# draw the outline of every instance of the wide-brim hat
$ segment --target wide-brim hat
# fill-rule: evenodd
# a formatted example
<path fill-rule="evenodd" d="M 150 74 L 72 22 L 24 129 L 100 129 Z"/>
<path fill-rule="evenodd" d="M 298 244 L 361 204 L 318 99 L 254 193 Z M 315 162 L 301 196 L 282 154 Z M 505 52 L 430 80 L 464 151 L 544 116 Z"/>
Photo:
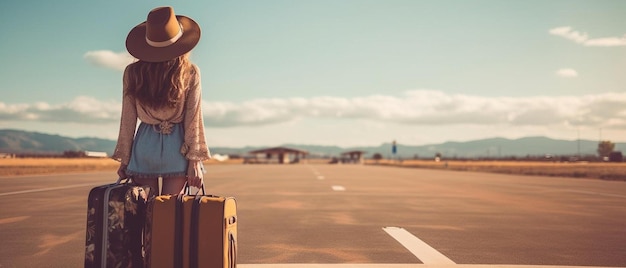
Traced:
<path fill-rule="evenodd" d="M 180 15 L 175 15 L 174 11 L 172 7 L 159 7 L 150 11 L 146 21 L 134 27 L 129 33 L 126 40 L 126 48 L 131 55 L 140 60 L 150 62 L 161 62 L 170 60 L 182 55 L 190 51 L 196 46 L 199 41 L 201 33 L 199 25 L 192 19 L 188 17 Z"/>

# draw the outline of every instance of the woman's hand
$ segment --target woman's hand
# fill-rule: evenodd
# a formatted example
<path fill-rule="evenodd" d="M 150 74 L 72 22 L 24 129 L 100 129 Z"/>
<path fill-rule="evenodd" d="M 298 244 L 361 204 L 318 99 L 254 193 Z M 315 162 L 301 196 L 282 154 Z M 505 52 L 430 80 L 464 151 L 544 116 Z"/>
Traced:
<path fill-rule="evenodd" d="M 127 165 L 125 164 L 120 164 L 120 168 L 119 166 L 117 173 L 120 179 L 126 179 L 127 177 L 126 171 L 127 167 Z"/>
<path fill-rule="evenodd" d="M 187 182 L 188 186 L 192 186 L 200 188 L 203 184 L 203 175 L 202 164 L 200 161 L 196 161 L 190 160 L 188 165 L 187 174 Z"/>

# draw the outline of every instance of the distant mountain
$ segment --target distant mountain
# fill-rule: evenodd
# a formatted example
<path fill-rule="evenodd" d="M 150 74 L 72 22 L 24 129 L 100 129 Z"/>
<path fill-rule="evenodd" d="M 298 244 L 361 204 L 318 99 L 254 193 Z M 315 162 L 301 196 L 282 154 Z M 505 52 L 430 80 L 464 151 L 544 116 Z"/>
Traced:
<path fill-rule="evenodd" d="M 438 152 L 447 157 L 494 157 L 525 156 L 530 155 L 534 156 L 541 155 L 579 155 L 595 155 L 598 145 L 597 141 L 582 140 L 578 141 L 558 140 L 545 137 L 527 137 L 516 139 L 494 138 L 463 142 L 448 142 L 439 144 L 420 146 L 398 146 L 398 154 L 404 157 L 409 157 L 413 155 L 417 155 L 421 157 L 433 156 Z M 616 150 L 622 150 L 626 149 L 626 143 L 616 143 Z M 390 143 L 385 146 L 391 148 Z M 387 152 L 391 152 L 388 148 Z M 378 148 L 384 150 L 384 148 Z"/>
<path fill-rule="evenodd" d="M 545 137 L 527 137 L 518 139 L 494 138 L 463 142 L 449 142 L 438 144 L 425 145 L 417 146 L 398 144 L 396 157 L 411 158 L 417 156 L 421 158 L 434 157 L 438 152 L 447 157 L 469 158 L 474 157 L 514 157 L 553 155 L 557 156 L 562 155 L 574 156 L 579 155 L 596 155 L 598 141 L 582 140 L 578 141 L 558 140 Z M 329 157 L 338 156 L 343 152 L 355 150 L 365 151 L 367 156 L 379 153 L 387 158 L 392 157 L 392 143 L 384 143 L 379 146 L 351 147 L 325 146 L 290 144 L 280 145 L 307 151 L 313 156 Z M 233 148 L 215 147 L 210 149 L 213 153 L 246 155 L 249 151 L 260 149 L 264 147 L 255 147 Z M 615 151 L 626 151 L 626 143 L 616 143 Z"/>
<path fill-rule="evenodd" d="M 79 138 L 77 139 L 35 132 L 31 132 L 16 130 L 5 129 L 0 131 L 0 152 L 9 153 L 21 153 L 44 154 L 59 154 L 69 150 L 76 151 L 91 151 L 106 152 L 111 155 L 116 145 L 116 141 L 96 138 Z"/>
<path fill-rule="evenodd" d="M 410 145 L 398 144 L 396 156 L 406 158 L 421 157 L 433 157 L 436 153 L 440 153 L 445 157 L 506 157 L 513 156 L 520 157 L 529 155 L 534 156 L 550 154 L 555 155 L 582 155 L 595 155 L 598 143 L 597 141 L 583 140 L 578 141 L 558 140 L 545 137 L 527 137 L 518 139 L 493 138 L 462 142 L 447 142 L 438 144 L 414 146 Z M 93 151 L 106 152 L 111 156 L 117 141 L 95 138 L 72 138 L 40 133 L 6 129 L 0 131 L 0 152 L 7 153 L 61 153 L 68 150 L 79 151 Z M 290 144 L 279 145 L 307 151 L 314 157 L 328 157 L 339 156 L 342 152 L 354 150 L 366 151 L 366 157 L 378 153 L 386 157 L 391 157 L 391 143 L 385 143 L 378 146 L 354 147 L 348 147 Z M 267 147 L 255 147 L 247 146 L 238 148 L 226 147 L 210 147 L 212 154 L 245 155 L 249 152 Z M 616 143 L 615 151 L 626 151 L 626 143 Z"/>

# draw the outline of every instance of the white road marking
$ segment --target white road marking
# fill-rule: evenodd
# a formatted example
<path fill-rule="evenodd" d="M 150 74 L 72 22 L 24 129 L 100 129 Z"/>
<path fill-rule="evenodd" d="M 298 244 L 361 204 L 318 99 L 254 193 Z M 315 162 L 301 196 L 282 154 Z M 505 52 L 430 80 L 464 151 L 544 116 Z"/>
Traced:
<path fill-rule="evenodd" d="M 427 268 L 422 264 L 238 264 L 237 266 L 241 268 Z M 444 267 L 437 267 L 440 268 L 446 268 Z"/>
<path fill-rule="evenodd" d="M 454 262 L 406 230 L 402 228 L 396 227 L 386 227 L 382 229 L 395 239 L 406 248 L 414 255 L 424 264 L 430 265 L 433 264 L 439 265 L 444 264 L 456 264 Z"/>
<path fill-rule="evenodd" d="M 585 266 L 569 266 L 547 265 L 504 265 L 500 264 L 494 265 L 472 264 L 461 264 L 439 265 L 411 264 L 301 264 L 296 263 L 292 264 L 238 264 L 237 266 L 241 268 L 434 268 L 432 267 L 439 268 L 599 268 L 601 267 Z"/>
<path fill-rule="evenodd" d="M 19 222 L 27 219 L 31 217 L 32 216 L 17 216 L 19 217 L 15 217 L 0 219 L 0 224 L 4 224 L 11 223 Z M 0 267 L 2 267 L 1 265 Z"/>
<path fill-rule="evenodd" d="M 612 194 L 606 193 L 602 193 L 590 191 L 576 190 L 564 190 L 565 192 L 580 193 L 585 194 L 596 195 L 612 197 L 626 198 L 626 196 L 624 195 Z"/>
<path fill-rule="evenodd" d="M 0 193 L 0 196 L 5 196 L 21 194 L 32 193 L 48 191 L 52 191 L 57 190 L 74 188 L 90 186 L 95 186 L 94 183 L 85 183 L 83 184 L 75 184 L 57 187 L 43 188 L 27 190 L 11 192 L 4 193 Z"/>
<path fill-rule="evenodd" d="M 314 174 L 318 180 L 324 180 L 325 178 L 322 174 L 312 167 L 310 167 L 311 170 Z"/>
<path fill-rule="evenodd" d="M 334 191 L 345 191 L 346 189 L 345 187 L 338 185 L 333 185 L 332 188 Z"/>

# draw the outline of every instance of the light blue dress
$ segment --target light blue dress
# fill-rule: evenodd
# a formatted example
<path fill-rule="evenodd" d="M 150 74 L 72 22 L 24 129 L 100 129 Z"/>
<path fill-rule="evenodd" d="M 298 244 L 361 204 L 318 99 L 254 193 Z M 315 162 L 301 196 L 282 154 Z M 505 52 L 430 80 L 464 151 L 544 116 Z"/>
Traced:
<path fill-rule="evenodd" d="M 142 122 L 137 130 L 133 143 L 130 160 L 126 173 L 132 177 L 144 178 L 169 177 L 178 177 L 185 176 L 187 171 L 188 161 L 180 151 L 184 141 L 184 131 L 182 123 L 172 124 L 170 129 L 166 131 L 162 130 L 160 126 L 147 124 Z"/>

